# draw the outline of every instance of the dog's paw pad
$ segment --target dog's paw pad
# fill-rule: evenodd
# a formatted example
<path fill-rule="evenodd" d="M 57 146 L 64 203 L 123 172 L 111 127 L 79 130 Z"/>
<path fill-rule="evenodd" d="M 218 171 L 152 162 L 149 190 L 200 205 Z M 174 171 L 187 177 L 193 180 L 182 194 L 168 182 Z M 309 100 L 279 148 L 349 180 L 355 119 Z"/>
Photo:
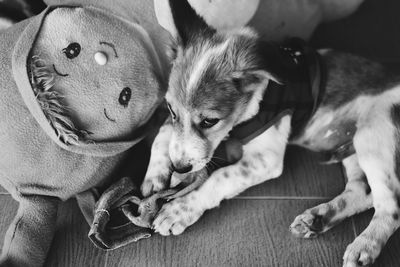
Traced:
<path fill-rule="evenodd" d="M 355 239 L 355 241 L 348 246 L 344 255 L 343 260 L 343 266 L 345 267 L 368 266 L 372 264 L 378 256 L 380 252 L 380 247 L 377 242 L 366 238 L 362 236 L 360 236 Z"/>
<path fill-rule="evenodd" d="M 297 237 L 306 238 L 313 238 L 315 237 L 322 231 L 323 227 L 322 220 L 321 216 L 315 216 L 309 213 L 303 213 L 295 218 L 289 229 L 293 235 Z"/>

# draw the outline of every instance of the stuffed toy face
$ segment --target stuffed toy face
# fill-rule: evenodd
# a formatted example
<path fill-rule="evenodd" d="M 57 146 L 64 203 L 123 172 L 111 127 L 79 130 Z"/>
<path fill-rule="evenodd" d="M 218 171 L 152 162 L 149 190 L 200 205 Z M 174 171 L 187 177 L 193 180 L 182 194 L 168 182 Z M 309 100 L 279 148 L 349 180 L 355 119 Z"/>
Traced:
<path fill-rule="evenodd" d="M 77 144 L 82 141 L 91 140 L 125 140 L 139 127 L 147 122 L 163 97 L 163 93 L 160 87 L 160 69 L 148 67 L 156 65 L 157 58 L 146 34 L 126 21 L 113 19 L 98 11 L 79 8 L 57 8 L 46 17 L 31 53 L 31 58 L 28 64 L 32 87 L 39 102 L 47 118 L 61 140 L 68 144 Z"/>

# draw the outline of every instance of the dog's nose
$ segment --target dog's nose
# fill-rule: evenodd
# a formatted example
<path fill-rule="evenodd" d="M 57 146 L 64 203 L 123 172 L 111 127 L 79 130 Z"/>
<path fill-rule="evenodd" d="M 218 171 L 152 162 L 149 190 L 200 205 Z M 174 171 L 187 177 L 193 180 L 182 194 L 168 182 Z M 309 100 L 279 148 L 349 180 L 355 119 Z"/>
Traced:
<path fill-rule="evenodd" d="M 191 164 L 185 165 L 178 164 L 178 165 L 173 164 L 172 166 L 173 170 L 181 174 L 183 174 L 191 171 L 193 167 Z"/>

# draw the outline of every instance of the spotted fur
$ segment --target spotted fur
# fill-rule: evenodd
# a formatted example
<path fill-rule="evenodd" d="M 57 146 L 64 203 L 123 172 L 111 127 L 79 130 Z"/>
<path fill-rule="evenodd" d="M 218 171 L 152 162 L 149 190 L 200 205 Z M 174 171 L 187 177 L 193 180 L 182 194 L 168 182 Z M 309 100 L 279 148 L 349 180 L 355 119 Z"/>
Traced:
<path fill-rule="evenodd" d="M 171 163 L 168 153 L 169 142 L 171 134 L 171 130 L 172 126 L 168 118 L 166 122 L 160 129 L 158 134 L 154 139 L 151 151 L 151 156 L 147 173 L 144 181 L 141 186 L 141 191 L 144 196 L 148 196 L 155 192 L 157 192 L 169 186 L 169 180 L 172 174 Z"/>

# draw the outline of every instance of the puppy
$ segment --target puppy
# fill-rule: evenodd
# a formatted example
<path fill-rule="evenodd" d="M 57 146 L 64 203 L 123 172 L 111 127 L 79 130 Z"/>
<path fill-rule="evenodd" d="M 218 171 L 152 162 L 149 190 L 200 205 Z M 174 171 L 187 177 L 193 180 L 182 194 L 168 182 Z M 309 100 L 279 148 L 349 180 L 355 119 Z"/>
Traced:
<path fill-rule="evenodd" d="M 170 76 L 169 87 L 166 97 L 171 114 L 172 123 L 167 122 L 161 129 L 154 143 L 148 172 L 142 187 L 143 194 L 148 195 L 169 186 L 172 171 L 191 174 L 204 170 L 213 159 L 216 148 L 226 139 L 242 143 L 243 155 L 237 163 L 215 170 L 200 188 L 165 205 L 153 222 L 154 229 L 163 235 L 180 234 L 207 210 L 218 206 L 223 199 L 231 198 L 250 187 L 281 175 L 285 150 L 288 143 L 302 146 L 312 150 L 332 153 L 331 162 L 342 161 L 347 173 L 348 181 L 344 192 L 329 202 L 307 210 L 296 218 L 290 228 L 294 235 L 306 238 L 313 237 L 328 230 L 348 217 L 374 207 L 376 212 L 369 226 L 348 246 L 344 255 L 344 266 L 368 265 L 374 262 L 389 238 L 400 225 L 400 173 L 398 168 L 400 157 L 400 79 L 390 73 L 381 65 L 359 57 L 328 50 L 314 52 L 297 41 L 280 46 L 263 43 L 254 32 L 247 28 L 222 34 L 207 26 L 186 3 L 171 2 L 175 23 L 179 34 L 177 52 Z M 249 125 L 257 126 L 248 130 Z"/>

